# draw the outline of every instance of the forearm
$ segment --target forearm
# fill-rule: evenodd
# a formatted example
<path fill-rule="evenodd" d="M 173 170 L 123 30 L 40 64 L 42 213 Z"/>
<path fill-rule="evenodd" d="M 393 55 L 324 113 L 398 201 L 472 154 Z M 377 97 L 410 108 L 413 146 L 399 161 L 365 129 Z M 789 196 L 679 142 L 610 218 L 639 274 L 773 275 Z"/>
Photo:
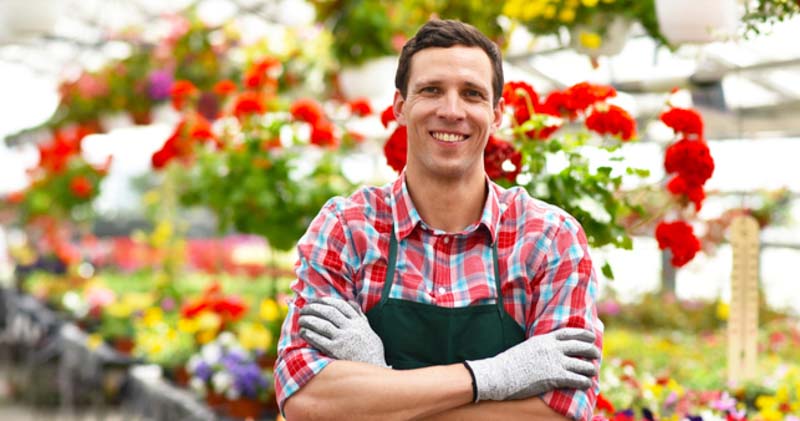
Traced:
<path fill-rule="evenodd" d="M 341 419 L 362 420 L 406 420 L 426 417 L 468 404 L 472 398 L 471 377 L 463 365 L 436 366 L 412 370 L 393 370 L 366 364 L 340 360 L 332 362 L 303 387 L 286 401 L 284 409 L 288 421 L 303 420 L 337 420 Z"/>
<path fill-rule="evenodd" d="M 489 419 L 518 420 L 559 421 L 567 421 L 571 419 L 554 411 L 538 397 L 533 397 L 521 400 L 497 401 L 484 401 L 477 404 L 468 404 L 433 415 L 429 417 L 419 418 L 425 421 L 447 421 L 451 420 L 466 421 L 481 421 Z"/>

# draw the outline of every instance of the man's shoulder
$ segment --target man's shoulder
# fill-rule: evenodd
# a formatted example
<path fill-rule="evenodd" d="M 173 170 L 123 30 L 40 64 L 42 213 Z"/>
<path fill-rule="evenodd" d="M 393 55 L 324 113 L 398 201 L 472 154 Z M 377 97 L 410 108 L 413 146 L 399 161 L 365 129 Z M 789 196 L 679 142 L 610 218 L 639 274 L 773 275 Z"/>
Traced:
<path fill-rule="evenodd" d="M 322 213 L 332 214 L 344 221 L 354 221 L 374 219 L 379 215 L 385 213 L 389 208 L 389 201 L 385 198 L 388 194 L 389 190 L 386 186 L 364 186 L 359 188 L 348 197 L 338 196 L 332 198 L 323 206 Z"/>
<path fill-rule="evenodd" d="M 526 224 L 533 223 L 541 223 L 545 225 L 560 225 L 567 221 L 575 220 L 568 212 L 557 206 L 531 196 L 524 188 L 517 186 L 507 188 L 499 187 L 497 190 L 499 203 L 508 211 L 506 216 L 513 218 L 520 222 L 524 221 Z"/>

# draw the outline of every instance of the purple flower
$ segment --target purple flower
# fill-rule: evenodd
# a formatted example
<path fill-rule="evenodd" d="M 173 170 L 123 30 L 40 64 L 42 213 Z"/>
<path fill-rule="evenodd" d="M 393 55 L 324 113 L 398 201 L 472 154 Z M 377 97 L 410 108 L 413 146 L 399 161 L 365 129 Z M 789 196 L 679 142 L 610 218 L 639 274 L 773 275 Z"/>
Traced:
<path fill-rule="evenodd" d="M 173 77 L 171 73 L 165 70 L 156 70 L 149 75 L 148 82 L 148 93 L 151 98 L 152 99 L 157 101 L 166 99 L 170 97 L 170 92 L 173 82 Z"/>
<path fill-rule="evenodd" d="M 161 302 L 161 308 L 165 311 L 171 311 L 175 309 L 175 300 L 170 297 L 165 297 Z"/>
<path fill-rule="evenodd" d="M 730 395 L 725 391 L 720 398 L 716 400 L 711 403 L 711 407 L 719 411 L 725 412 L 730 410 L 731 411 L 735 411 L 737 402 L 735 398 L 730 397 Z"/>
<path fill-rule="evenodd" d="M 204 361 L 202 361 L 196 366 L 195 373 L 194 371 L 195 376 L 199 378 L 205 382 L 209 381 L 213 373 L 211 366 Z"/>

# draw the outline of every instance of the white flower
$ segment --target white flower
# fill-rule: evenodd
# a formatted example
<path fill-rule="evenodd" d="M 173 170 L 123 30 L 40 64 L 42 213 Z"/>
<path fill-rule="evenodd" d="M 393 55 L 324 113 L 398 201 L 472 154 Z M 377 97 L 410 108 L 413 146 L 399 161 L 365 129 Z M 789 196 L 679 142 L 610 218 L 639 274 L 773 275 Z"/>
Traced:
<path fill-rule="evenodd" d="M 191 373 L 195 373 L 198 365 L 203 361 L 203 359 L 199 354 L 195 354 L 191 356 L 187 362 L 186 367 L 187 371 Z"/>
<path fill-rule="evenodd" d="M 218 363 L 222 355 L 222 351 L 221 347 L 217 344 L 212 342 L 203 346 L 201 350 L 202 359 L 209 365 L 213 365 Z"/>
<path fill-rule="evenodd" d="M 217 338 L 217 342 L 224 347 L 228 348 L 234 346 L 237 342 L 235 335 L 230 332 L 226 331 L 219 334 Z"/>
<path fill-rule="evenodd" d="M 230 400 L 234 400 L 239 399 L 240 395 L 239 391 L 234 387 L 230 387 L 225 393 L 226 398 Z"/>
<path fill-rule="evenodd" d="M 196 377 L 192 377 L 189 382 L 190 389 L 191 389 L 201 396 L 206 396 L 207 390 L 205 382 L 200 379 Z"/>
<path fill-rule="evenodd" d="M 233 377 L 229 373 L 222 371 L 213 374 L 211 381 L 214 391 L 218 393 L 225 393 L 231 386 L 233 382 Z"/>

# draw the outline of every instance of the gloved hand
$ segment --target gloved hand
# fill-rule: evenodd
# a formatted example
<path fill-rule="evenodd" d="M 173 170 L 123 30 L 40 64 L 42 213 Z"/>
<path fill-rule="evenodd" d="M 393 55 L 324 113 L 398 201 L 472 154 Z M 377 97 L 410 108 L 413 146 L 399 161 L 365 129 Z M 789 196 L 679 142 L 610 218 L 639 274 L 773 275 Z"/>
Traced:
<path fill-rule="evenodd" d="M 586 390 L 591 387 L 591 378 L 598 373 L 592 361 L 601 357 L 600 352 L 594 344 L 595 336 L 592 332 L 583 329 L 565 328 L 545 334 L 533 336 L 496 356 L 480 360 L 466 362 L 474 374 L 478 400 L 495 400 L 522 399 L 542 394 L 558 388 L 565 388 Z M 576 357 L 581 357 L 591 360 L 587 361 Z"/>
<path fill-rule="evenodd" d="M 320 351 L 336 359 L 369 363 L 388 368 L 384 355 L 384 348 L 381 340 L 371 328 L 367 318 L 357 304 L 331 297 L 325 297 L 308 303 L 300 310 L 300 316 L 298 322 L 301 328 L 299 334 L 307 342 Z"/>

